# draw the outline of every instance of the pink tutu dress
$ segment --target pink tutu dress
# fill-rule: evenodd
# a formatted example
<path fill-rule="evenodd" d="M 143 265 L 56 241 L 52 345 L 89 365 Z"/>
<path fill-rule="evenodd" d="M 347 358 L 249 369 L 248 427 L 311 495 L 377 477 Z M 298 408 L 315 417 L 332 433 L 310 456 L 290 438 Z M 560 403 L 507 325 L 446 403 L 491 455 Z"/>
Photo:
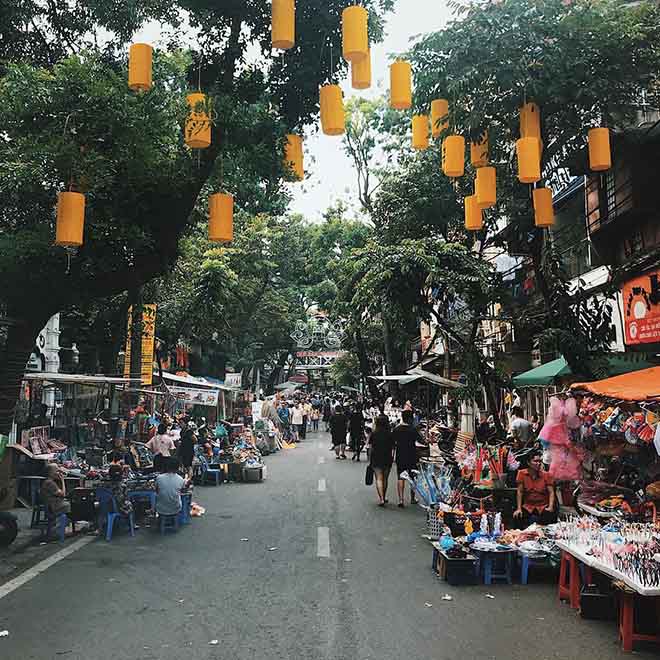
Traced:
<path fill-rule="evenodd" d="M 549 473 L 556 481 L 571 480 L 578 480 L 582 477 L 581 470 L 582 461 L 584 457 L 582 449 L 571 442 L 569 430 L 580 428 L 581 422 L 577 414 L 577 407 L 575 399 L 571 397 L 563 401 L 558 397 L 552 397 L 544 425 L 539 434 L 539 440 L 550 445 L 551 460 Z"/>

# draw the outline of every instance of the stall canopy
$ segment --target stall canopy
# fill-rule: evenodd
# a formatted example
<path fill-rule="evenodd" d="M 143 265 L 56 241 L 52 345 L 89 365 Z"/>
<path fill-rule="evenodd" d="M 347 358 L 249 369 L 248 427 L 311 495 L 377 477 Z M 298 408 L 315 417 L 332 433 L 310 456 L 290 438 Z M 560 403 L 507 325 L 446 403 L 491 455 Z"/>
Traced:
<path fill-rule="evenodd" d="M 290 382 L 291 381 L 276 385 L 275 385 L 274 389 L 281 391 L 290 390 L 294 390 L 300 387 L 302 387 L 302 383 Z"/>
<path fill-rule="evenodd" d="M 44 381 L 56 384 L 73 384 L 96 385 L 114 384 L 115 385 L 129 385 L 131 382 L 140 383 L 142 378 L 133 378 L 111 377 L 99 375 L 69 374 L 61 373 L 39 372 L 29 372 L 24 375 L 24 381 Z"/>
<path fill-rule="evenodd" d="M 635 402 L 641 402 L 660 399 L 660 366 L 642 370 L 598 381 L 583 383 L 576 383 L 571 386 L 572 391 L 587 393 L 615 400 Z"/>
<path fill-rule="evenodd" d="M 453 389 L 462 387 L 461 383 L 447 379 L 443 377 L 417 368 L 409 370 L 406 374 L 382 376 L 372 376 L 369 378 L 385 381 L 397 381 L 402 385 L 406 385 L 413 382 L 421 380 L 432 383 L 446 388 Z"/>
<path fill-rule="evenodd" d="M 515 387 L 526 387 L 545 386 L 557 384 L 558 379 L 571 376 L 572 372 L 565 359 L 561 357 L 514 377 L 513 382 Z M 613 355 L 608 358 L 608 373 L 613 376 L 646 369 L 652 366 L 649 362 L 639 359 L 634 356 Z"/>

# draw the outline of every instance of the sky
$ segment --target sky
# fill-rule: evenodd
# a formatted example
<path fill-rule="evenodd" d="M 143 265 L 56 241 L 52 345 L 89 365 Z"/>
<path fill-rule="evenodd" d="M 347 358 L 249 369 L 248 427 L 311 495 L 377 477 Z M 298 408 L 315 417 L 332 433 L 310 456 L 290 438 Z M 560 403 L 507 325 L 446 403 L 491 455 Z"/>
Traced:
<path fill-rule="evenodd" d="M 356 176 L 350 160 L 344 153 L 341 137 L 324 136 L 321 132 L 308 129 L 305 136 L 305 168 L 309 175 L 302 183 L 292 184 L 293 201 L 289 210 L 294 213 L 300 213 L 310 220 L 319 220 L 326 209 L 340 199 L 348 203 L 349 207 L 357 208 L 357 191 L 355 183 Z M 350 85 L 350 78 L 342 83 L 346 101 L 355 94 L 370 97 L 386 93 L 389 87 L 389 55 L 403 52 L 409 48 L 411 38 L 440 29 L 452 17 L 445 0 L 397 0 L 395 11 L 388 15 L 385 40 L 372 48 L 372 88 L 368 90 L 353 90 Z"/>

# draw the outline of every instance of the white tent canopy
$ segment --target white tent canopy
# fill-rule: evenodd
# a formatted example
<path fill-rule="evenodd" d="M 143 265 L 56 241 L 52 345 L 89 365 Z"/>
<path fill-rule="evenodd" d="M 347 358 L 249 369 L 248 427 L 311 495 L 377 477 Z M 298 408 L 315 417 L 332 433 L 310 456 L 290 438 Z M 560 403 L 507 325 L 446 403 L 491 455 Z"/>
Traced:
<path fill-rule="evenodd" d="M 461 383 L 447 379 L 443 377 L 421 369 L 417 368 L 409 370 L 406 374 L 397 375 L 379 376 L 372 376 L 369 378 L 385 381 L 395 381 L 405 385 L 420 380 L 426 381 L 448 389 L 454 389 L 462 387 Z"/>

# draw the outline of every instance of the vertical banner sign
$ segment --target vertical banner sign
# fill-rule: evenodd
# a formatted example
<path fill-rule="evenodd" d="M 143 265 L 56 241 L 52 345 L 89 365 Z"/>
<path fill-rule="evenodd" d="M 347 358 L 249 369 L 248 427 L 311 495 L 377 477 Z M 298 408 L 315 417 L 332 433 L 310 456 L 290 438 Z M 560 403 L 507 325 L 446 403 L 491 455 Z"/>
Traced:
<path fill-rule="evenodd" d="M 660 342 L 660 271 L 651 271 L 624 284 L 622 292 L 624 314 L 625 336 L 625 344 L 630 345 Z"/>
<path fill-rule="evenodd" d="M 141 381 L 143 385 L 151 385 L 153 381 L 153 367 L 155 336 L 156 314 L 156 304 L 143 304 L 142 323 L 141 360 Z M 128 311 L 127 318 L 127 335 L 124 364 L 124 378 L 130 378 L 132 331 L 132 305 Z"/>

